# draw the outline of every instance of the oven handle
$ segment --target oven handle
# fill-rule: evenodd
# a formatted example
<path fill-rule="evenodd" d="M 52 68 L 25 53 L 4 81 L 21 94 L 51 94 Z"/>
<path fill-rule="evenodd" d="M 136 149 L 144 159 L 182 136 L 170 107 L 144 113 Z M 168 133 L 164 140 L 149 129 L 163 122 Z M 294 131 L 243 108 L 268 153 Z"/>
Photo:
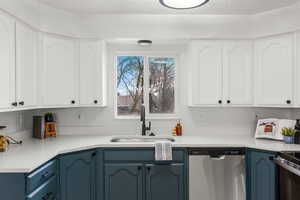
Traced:
<path fill-rule="evenodd" d="M 294 174 L 298 176 L 300 176 L 300 169 L 298 169 L 294 167 L 289 165 L 290 164 L 285 163 L 286 160 L 280 157 L 276 157 L 275 159 L 274 157 L 274 162 L 281 167 Z"/>

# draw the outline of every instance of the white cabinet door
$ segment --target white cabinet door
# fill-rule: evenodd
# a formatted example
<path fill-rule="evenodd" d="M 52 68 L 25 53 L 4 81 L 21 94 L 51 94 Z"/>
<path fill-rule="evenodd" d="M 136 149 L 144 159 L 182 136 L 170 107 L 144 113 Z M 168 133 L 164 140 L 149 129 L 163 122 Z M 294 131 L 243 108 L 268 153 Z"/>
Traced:
<path fill-rule="evenodd" d="M 295 72 L 296 72 L 294 77 L 295 81 L 295 86 L 294 90 L 295 92 L 296 102 L 295 102 L 298 107 L 300 106 L 300 75 L 300 32 L 297 32 L 296 35 L 296 57 Z"/>
<path fill-rule="evenodd" d="M 16 78 L 17 76 L 16 83 L 16 100 L 18 103 L 19 107 L 31 107 L 36 106 L 37 98 L 36 93 L 37 93 L 36 89 L 36 85 L 37 85 L 36 81 L 37 75 L 36 77 L 37 55 L 37 44 L 38 36 L 36 32 L 22 25 L 17 23 L 16 28 Z"/>
<path fill-rule="evenodd" d="M 190 64 L 192 68 L 191 73 L 192 82 L 191 83 L 191 96 L 192 100 L 191 102 L 192 106 L 209 106 L 222 104 L 222 43 L 213 41 L 195 41 L 190 44 L 189 50 L 190 58 Z"/>
<path fill-rule="evenodd" d="M 255 74 L 256 80 L 256 101 L 257 105 L 276 106 L 289 106 L 294 103 L 293 92 L 294 81 L 293 76 L 294 69 L 293 64 L 294 54 L 294 38 L 293 34 L 288 34 L 280 36 L 273 37 L 257 41 L 256 46 L 256 70 Z"/>
<path fill-rule="evenodd" d="M 93 41 L 81 41 L 80 44 L 80 104 L 90 106 L 88 105 L 99 106 L 103 106 L 103 60 L 104 46 L 103 42 Z"/>
<path fill-rule="evenodd" d="M 15 101 L 15 22 L 8 17 L 0 13 L 0 108 L 10 108 Z"/>
<path fill-rule="evenodd" d="M 43 88 L 42 86 L 43 95 L 42 97 L 44 106 L 69 106 L 76 105 L 78 102 L 79 77 L 78 73 L 79 69 L 78 65 L 79 61 L 79 55 L 78 46 L 75 40 L 61 38 L 57 38 L 52 36 L 44 35 L 43 40 Z"/>
<path fill-rule="evenodd" d="M 251 105 L 253 98 L 253 89 L 252 85 L 253 81 L 253 47 L 252 42 L 242 41 L 237 41 L 235 42 L 227 42 L 224 48 L 224 58 L 223 56 L 224 68 L 223 70 L 224 74 L 224 79 L 223 86 L 224 96 L 223 100 L 225 105 Z"/>

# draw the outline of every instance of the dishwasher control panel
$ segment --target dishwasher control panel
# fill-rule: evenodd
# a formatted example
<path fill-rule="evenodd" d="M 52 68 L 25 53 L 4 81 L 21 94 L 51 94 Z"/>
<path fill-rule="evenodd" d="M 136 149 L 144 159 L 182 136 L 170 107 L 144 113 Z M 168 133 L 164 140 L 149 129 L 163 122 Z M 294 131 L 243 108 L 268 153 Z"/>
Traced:
<path fill-rule="evenodd" d="M 200 155 L 209 155 L 213 156 L 226 155 L 231 156 L 240 155 L 244 155 L 245 153 L 245 148 L 189 148 L 188 151 L 189 155 L 195 156 Z"/>

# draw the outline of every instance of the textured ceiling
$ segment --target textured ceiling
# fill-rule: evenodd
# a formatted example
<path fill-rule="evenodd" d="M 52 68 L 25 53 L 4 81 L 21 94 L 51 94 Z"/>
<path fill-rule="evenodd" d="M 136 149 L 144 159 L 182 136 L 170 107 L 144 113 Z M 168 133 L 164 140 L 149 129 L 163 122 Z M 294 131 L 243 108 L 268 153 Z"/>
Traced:
<path fill-rule="evenodd" d="M 78 13 L 91 14 L 202 14 L 221 15 L 225 14 L 240 15 L 249 15 L 280 8 L 290 6 L 300 1 L 300 0 L 210 0 L 209 3 L 202 7 L 190 10 L 174 10 L 166 8 L 160 5 L 159 0 L 35 0 L 51 6 L 69 11 Z"/>

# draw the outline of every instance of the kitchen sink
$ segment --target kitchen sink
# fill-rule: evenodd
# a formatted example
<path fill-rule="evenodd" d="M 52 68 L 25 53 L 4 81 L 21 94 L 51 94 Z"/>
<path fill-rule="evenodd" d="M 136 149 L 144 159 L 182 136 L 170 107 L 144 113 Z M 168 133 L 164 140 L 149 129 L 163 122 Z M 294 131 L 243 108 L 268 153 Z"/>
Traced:
<path fill-rule="evenodd" d="M 116 143 L 147 143 L 151 143 L 163 141 L 171 142 L 175 142 L 175 139 L 171 137 L 165 137 L 147 136 L 132 136 L 128 137 L 116 137 L 111 139 L 111 142 Z"/>

